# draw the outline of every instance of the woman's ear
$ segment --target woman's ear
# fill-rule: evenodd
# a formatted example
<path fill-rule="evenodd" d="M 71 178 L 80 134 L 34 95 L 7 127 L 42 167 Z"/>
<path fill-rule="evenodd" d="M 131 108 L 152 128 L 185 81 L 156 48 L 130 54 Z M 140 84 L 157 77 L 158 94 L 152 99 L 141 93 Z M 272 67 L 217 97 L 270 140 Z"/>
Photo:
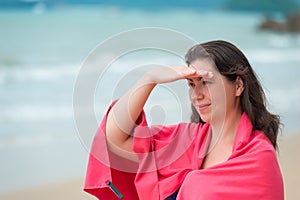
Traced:
<path fill-rule="evenodd" d="M 242 79 L 238 76 L 235 81 L 236 87 L 236 96 L 240 96 L 244 90 L 244 84 Z"/>

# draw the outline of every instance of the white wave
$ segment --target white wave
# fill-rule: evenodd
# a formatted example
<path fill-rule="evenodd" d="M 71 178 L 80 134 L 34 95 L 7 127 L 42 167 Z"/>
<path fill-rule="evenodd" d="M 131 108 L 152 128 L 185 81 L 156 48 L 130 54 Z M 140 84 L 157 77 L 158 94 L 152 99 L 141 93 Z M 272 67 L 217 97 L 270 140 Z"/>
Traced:
<path fill-rule="evenodd" d="M 32 11 L 33 11 L 33 13 L 38 15 L 44 13 L 46 9 L 46 4 L 45 3 L 40 1 L 40 2 L 37 3 L 34 7 Z"/>
<path fill-rule="evenodd" d="M 299 113 L 300 116 L 300 106 L 296 106 L 299 104 L 300 100 L 300 85 L 298 85 L 294 87 L 277 89 L 273 90 L 272 93 L 266 93 L 270 103 L 270 107 L 275 110 L 279 111 L 282 113 Z"/>
<path fill-rule="evenodd" d="M 67 64 L 69 65 L 53 66 L 37 66 L 31 67 L 33 66 L 27 67 L 29 66 L 15 67 L 8 67 L 0 66 L 0 84 L 3 84 L 7 82 L 26 82 L 30 81 L 32 82 L 51 81 L 61 79 L 68 77 L 75 77 L 76 74 L 78 70 L 78 64 Z"/>
<path fill-rule="evenodd" d="M 184 64 L 184 60 L 171 52 L 163 51 L 165 50 L 155 49 L 140 49 L 142 50 L 137 50 L 129 53 L 120 57 L 113 62 L 109 68 L 112 72 L 119 73 L 123 74 L 123 73 L 136 69 L 140 67 L 149 66 L 169 66 L 173 64 L 173 65 Z"/>
<path fill-rule="evenodd" d="M 3 108 L 0 114 L 0 120 L 7 121 L 20 122 L 30 122 L 48 120 L 62 120 L 71 119 L 73 115 L 72 106 L 70 105 L 58 105 L 53 104 L 49 105 L 22 105 L 10 106 Z"/>
<path fill-rule="evenodd" d="M 55 138 L 49 134 L 34 134 L 30 135 L 20 135 L 11 137 L 3 138 L 2 136 L 0 144 L 0 149 L 3 148 L 15 146 L 29 146 L 34 145 L 36 146 L 46 144 L 52 141 L 54 141 Z"/>
<path fill-rule="evenodd" d="M 282 48 L 283 47 L 289 47 L 291 46 L 293 41 L 290 38 L 283 35 L 273 35 L 269 37 L 269 42 L 271 46 L 276 47 Z"/>
<path fill-rule="evenodd" d="M 49 145 L 53 145 L 54 146 L 58 144 L 56 143 L 72 143 L 77 142 L 78 139 L 75 137 L 73 132 L 64 133 L 52 134 L 45 132 L 40 131 L 39 133 L 31 134 L 14 135 L 9 137 L 2 137 L 0 141 L 0 150 L 4 150 L 10 148 L 30 147 L 28 148 L 36 147 L 40 147 Z"/>
<path fill-rule="evenodd" d="M 296 48 L 294 49 L 266 49 L 250 50 L 246 52 L 250 61 L 256 62 L 269 64 L 276 63 L 298 62 L 300 62 L 300 48 Z"/>

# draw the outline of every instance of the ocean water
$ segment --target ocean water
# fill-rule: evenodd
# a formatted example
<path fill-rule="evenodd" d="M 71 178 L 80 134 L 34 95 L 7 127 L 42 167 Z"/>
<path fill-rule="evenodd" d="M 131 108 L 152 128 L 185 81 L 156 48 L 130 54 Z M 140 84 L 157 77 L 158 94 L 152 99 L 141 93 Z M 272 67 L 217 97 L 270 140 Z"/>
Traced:
<path fill-rule="evenodd" d="M 260 14 L 238 13 L 229 13 L 217 11 L 193 10 L 171 10 L 151 12 L 110 7 L 66 7 L 49 10 L 0 10 L 0 153 L 1 157 L 0 174 L 0 192 L 7 191 L 84 175 L 87 162 L 88 152 L 95 129 L 82 134 L 76 127 L 78 121 L 74 120 L 73 105 L 73 93 L 76 80 L 85 60 L 98 45 L 118 34 L 133 29 L 147 27 L 156 27 L 182 33 L 198 42 L 220 39 L 231 41 L 239 47 L 246 55 L 260 78 L 268 98 L 268 106 L 271 111 L 280 114 L 284 125 L 282 130 L 283 134 L 291 134 L 299 132 L 300 107 L 298 103 L 300 99 L 300 35 L 282 34 L 258 31 L 257 27 L 262 18 Z M 147 65 L 175 65 L 184 64 L 183 55 L 177 55 L 157 49 L 141 49 L 121 56 L 111 62 L 102 76 L 98 78 L 97 86 L 93 98 L 94 114 L 99 122 L 110 101 L 117 97 L 129 87 L 138 76 L 140 67 Z M 150 101 L 145 110 L 161 112 L 163 116 L 148 115 L 152 123 L 174 123 L 184 120 L 188 120 L 188 112 L 184 111 L 189 101 L 184 100 L 184 105 L 178 104 L 181 98 L 187 98 L 187 94 L 183 93 L 179 96 L 171 85 L 159 87 L 151 97 Z M 119 48 L 134 41 L 124 41 Z M 183 82 L 179 87 L 185 87 Z"/>

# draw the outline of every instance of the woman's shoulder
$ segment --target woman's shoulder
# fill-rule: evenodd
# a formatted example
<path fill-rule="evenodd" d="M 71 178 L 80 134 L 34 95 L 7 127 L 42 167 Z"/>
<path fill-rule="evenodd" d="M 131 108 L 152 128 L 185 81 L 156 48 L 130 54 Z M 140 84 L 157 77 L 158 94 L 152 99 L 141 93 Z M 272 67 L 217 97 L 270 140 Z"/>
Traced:
<path fill-rule="evenodd" d="M 263 131 L 259 130 L 254 130 L 252 134 L 251 144 L 256 148 L 262 151 L 268 151 L 275 152 L 275 149 L 271 142 L 268 138 Z"/>
<path fill-rule="evenodd" d="M 274 148 L 271 142 L 262 130 L 258 130 L 254 128 L 250 120 L 246 114 L 244 113 L 241 118 L 237 131 L 235 138 L 234 146 L 234 150 L 240 151 L 243 150 L 243 152 L 263 151 L 267 150 L 274 151 Z"/>

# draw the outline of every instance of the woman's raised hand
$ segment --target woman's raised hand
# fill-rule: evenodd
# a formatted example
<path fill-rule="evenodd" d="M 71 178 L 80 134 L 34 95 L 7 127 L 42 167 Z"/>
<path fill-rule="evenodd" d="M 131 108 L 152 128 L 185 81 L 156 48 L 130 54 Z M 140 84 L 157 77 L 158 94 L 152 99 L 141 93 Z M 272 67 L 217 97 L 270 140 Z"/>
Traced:
<path fill-rule="evenodd" d="M 166 83 L 176 81 L 181 79 L 202 77 L 210 79 L 213 75 L 212 72 L 207 71 L 203 70 L 197 70 L 194 68 L 189 67 L 185 66 L 177 66 L 175 67 L 158 67 L 151 70 L 145 74 L 145 76 L 149 82 L 155 83 L 158 84 Z"/>

